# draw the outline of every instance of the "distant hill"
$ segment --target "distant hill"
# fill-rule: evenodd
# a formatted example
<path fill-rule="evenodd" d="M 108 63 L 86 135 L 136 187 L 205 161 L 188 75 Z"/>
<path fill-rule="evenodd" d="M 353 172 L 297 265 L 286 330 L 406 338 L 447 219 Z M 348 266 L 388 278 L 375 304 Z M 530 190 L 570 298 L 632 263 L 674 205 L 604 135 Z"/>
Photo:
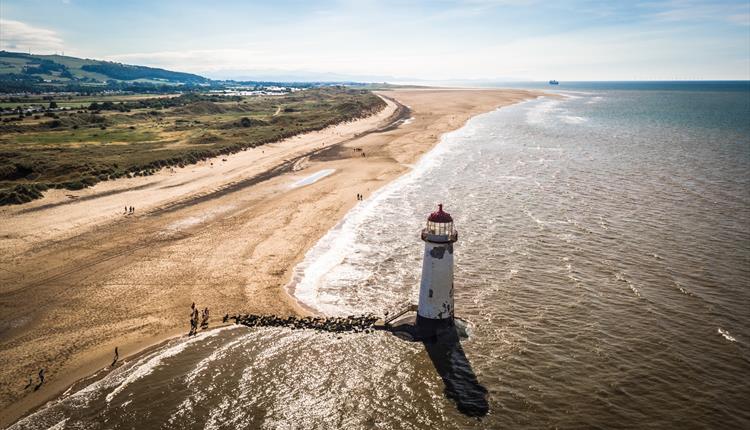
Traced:
<path fill-rule="evenodd" d="M 124 86 L 143 86 L 206 85 L 212 83 L 210 79 L 194 74 L 170 71 L 163 69 L 57 55 L 38 55 L 5 51 L 0 51 L 0 92 L 42 91 L 47 90 L 54 91 L 67 90 L 76 91 L 87 88 L 100 90 L 104 87 L 112 87 L 119 90 Z"/>
<path fill-rule="evenodd" d="M 331 78 L 318 81 L 297 81 L 293 79 L 266 80 L 246 78 L 242 80 L 213 80 L 199 75 L 156 68 L 58 55 L 40 55 L 6 51 L 2 50 L 0 54 L 0 93 L 34 93 L 57 92 L 96 93 L 104 91 L 123 91 L 143 93 L 174 93 L 174 92 L 230 89 L 238 87 L 263 87 L 274 86 L 304 88 L 335 85 L 362 87 L 362 82 L 335 80 L 336 75 L 325 75 Z"/>

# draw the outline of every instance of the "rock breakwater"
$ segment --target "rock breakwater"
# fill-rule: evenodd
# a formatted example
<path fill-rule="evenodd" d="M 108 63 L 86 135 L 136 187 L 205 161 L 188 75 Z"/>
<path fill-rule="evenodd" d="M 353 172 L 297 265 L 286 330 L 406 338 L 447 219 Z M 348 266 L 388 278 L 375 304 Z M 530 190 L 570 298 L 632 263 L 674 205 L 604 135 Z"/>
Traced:
<path fill-rule="evenodd" d="M 339 333 L 348 332 L 363 332 L 368 333 L 383 327 L 376 324 L 379 318 L 371 314 L 358 316 L 336 317 L 309 317 L 298 318 L 294 316 L 285 317 L 269 315 L 241 314 L 243 315 L 224 316 L 224 323 L 234 319 L 235 324 L 241 324 L 250 327 L 287 327 L 293 329 L 310 329 L 320 331 Z"/>

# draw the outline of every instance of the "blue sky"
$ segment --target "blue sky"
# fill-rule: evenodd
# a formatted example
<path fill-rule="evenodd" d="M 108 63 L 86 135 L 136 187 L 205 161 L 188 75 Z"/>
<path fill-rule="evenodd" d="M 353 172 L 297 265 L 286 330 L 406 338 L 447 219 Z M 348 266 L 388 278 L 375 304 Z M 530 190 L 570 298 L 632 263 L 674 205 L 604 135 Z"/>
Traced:
<path fill-rule="evenodd" d="M 225 1 L 173 1 L 1 0 L 0 5 L 0 48 L 39 53 L 65 52 L 65 54 L 194 72 L 217 78 L 242 78 L 284 76 L 319 78 L 325 76 L 371 80 L 501 80 L 510 78 L 545 80 L 750 79 L 750 2 L 746 0 L 705 1 L 701 0 L 664 0 L 601 2 L 591 1 L 481 0 L 443 1 Z"/>

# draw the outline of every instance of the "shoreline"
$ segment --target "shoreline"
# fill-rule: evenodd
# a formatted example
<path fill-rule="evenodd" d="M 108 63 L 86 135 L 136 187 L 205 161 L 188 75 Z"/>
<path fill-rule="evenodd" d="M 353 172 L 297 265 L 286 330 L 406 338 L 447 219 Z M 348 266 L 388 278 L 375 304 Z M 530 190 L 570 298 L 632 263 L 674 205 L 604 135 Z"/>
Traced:
<path fill-rule="evenodd" d="M 105 378 L 120 367 L 138 360 L 152 352 L 162 348 L 172 342 L 181 339 L 189 339 L 189 336 L 182 333 L 171 335 L 151 341 L 144 341 L 144 346 L 119 359 L 116 366 L 107 366 L 103 368 L 89 369 L 90 373 L 85 375 L 66 385 L 64 389 L 51 396 L 46 400 L 40 403 L 34 405 L 13 421 L 1 424 L 6 427 L 10 426 L 27 417 L 41 410 L 47 405 L 61 399 L 67 395 L 77 392 L 94 383 Z M 198 334 L 211 333 L 217 330 L 238 327 L 242 327 L 231 323 L 223 323 L 200 331 Z"/>
<path fill-rule="evenodd" d="M 343 228 L 355 209 L 359 209 L 359 204 L 357 204 L 332 226 L 314 245 L 307 249 L 303 258 L 300 262 L 296 264 L 292 270 L 291 278 L 284 288 L 287 293 L 296 300 L 300 306 L 316 315 L 328 316 L 325 311 L 303 301 L 296 294 L 300 282 L 305 276 L 306 267 L 299 273 L 300 266 L 306 261 L 309 255 L 321 242 L 327 238 L 329 234 L 334 234 L 339 230 Z M 465 118 L 464 122 L 458 127 L 450 130 L 446 130 L 437 137 L 433 145 L 424 152 L 419 155 L 413 164 L 404 165 L 407 167 L 401 174 L 395 176 L 378 188 L 374 190 L 362 204 L 367 203 L 370 199 L 375 198 L 382 193 L 386 192 L 387 188 L 400 180 L 413 173 L 420 163 L 442 143 L 445 135 L 458 130 L 466 126 L 470 120 L 511 105 L 503 105 Z M 535 98 L 528 98 L 511 104 L 516 105 L 524 103 L 534 99 Z M 403 124 L 407 124 L 414 119 L 409 117 Z M 455 90 L 452 88 L 441 88 L 441 90 Z M 537 98 L 549 95 L 538 95 Z M 299 279 L 296 278 L 300 275 Z"/>
<path fill-rule="evenodd" d="M 360 129 L 348 134 L 338 130 L 317 139 L 304 135 L 289 139 L 293 145 L 270 144 L 265 147 L 270 152 L 283 147 L 269 158 L 260 147 L 239 163 L 229 160 L 223 172 L 230 172 L 239 164 L 240 174 L 224 182 L 224 188 L 209 185 L 186 197 L 178 193 L 177 198 L 156 204 L 143 215 L 118 219 L 92 227 L 72 221 L 68 230 L 58 231 L 52 241 L 25 248 L 15 248 L 15 259 L 30 253 L 38 261 L 70 251 L 70 245 L 97 244 L 96 239 L 113 239 L 125 242 L 126 253 L 81 269 L 89 275 L 82 278 L 75 273 L 64 273 L 56 278 L 43 277 L 34 288 L 53 289 L 47 284 L 65 281 L 70 285 L 90 284 L 79 288 L 107 288 L 113 279 L 129 275 L 150 281 L 152 276 L 163 279 L 146 287 L 134 298 L 153 302 L 146 306 L 126 310 L 138 314 L 118 327 L 103 331 L 103 343 L 84 345 L 83 352 L 64 357 L 65 367 L 54 369 L 57 374 L 64 370 L 66 378 L 54 377 L 45 385 L 46 395 L 31 393 L 3 407 L 0 425 L 9 425 L 101 370 L 102 360 L 108 363 L 114 346 L 119 346 L 125 360 L 132 360 L 142 353 L 166 342 L 185 331 L 181 319 L 163 315 L 182 314 L 192 300 L 200 305 L 209 304 L 216 318 L 233 311 L 303 315 L 311 312 L 288 289 L 295 268 L 320 238 L 339 223 L 355 204 L 353 196 L 359 192 L 367 196 L 411 170 L 409 166 L 434 147 L 444 133 L 461 127 L 473 116 L 504 106 L 540 96 L 541 92 L 516 90 L 420 90 L 377 91 L 382 96 L 410 107 L 409 116 L 384 124 L 397 110 L 383 118 L 371 119 L 363 133 Z M 186 283 L 176 288 L 188 289 L 162 298 L 154 288 L 174 288 L 175 279 L 161 274 L 163 269 L 179 279 L 181 268 L 200 278 L 194 267 L 210 268 L 210 276 L 200 287 Z M 190 182 L 191 173 L 201 181 L 208 165 L 190 166 L 175 174 L 163 174 L 153 180 L 168 187 L 169 181 Z M 324 169 L 334 169 L 332 174 L 290 190 L 288 184 Z M 26 288 L 2 289 L 2 301 L 23 295 Z M 152 238 L 141 248 L 123 236 L 132 235 L 132 229 L 137 229 L 139 238 Z M 36 322 L 31 326 L 41 335 L 57 325 L 48 321 Z M 254 160 L 262 162 L 258 173 L 248 177 L 243 165 Z M 3 337 L 22 337 L 24 325 L 8 330 L 3 326 Z M 148 178 L 132 185 L 147 187 L 133 192 L 150 197 Z M 170 267 L 170 258 L 186 257 L 186 264 Z M 103 306 L 114 299 L 111 295 L 92 302 Z M 58 208 L 24 213 L 30 218 Z M 7 383 L 12 377 L 7 370 L 0 380 Z M 94 197 L 74 205 L 108 199 Z M 91 252 L 80 252 L 78 260 L 86 260 Z M 208 249 L 214 251 L 209 260 L 201 257 Z M 0 351 L 0 357 L 18 360 L 4 351 Z M 298 141 L 306 142 L 304 151 L 298 151 Z M 354 148 L 361 148 L 368 156 L 362 158 Z M 210 285 L 222 289 L 217 292 L 203 288 Z M 0 249 L 14 248 L 5 240 Z M 79 328 L 74 324 L 64 327 L 73 332 Z M 240 153 L 226 158 L 235 160 L 244 156 Z M 254 235 L 264 236 L 260 240 L 246 239 Z M 60 268 L 72 260 L 62 258 Z M 80 298 L 73 294 L 72 302 L 78 304 Z M 50 204 L 45 197 L 38 205 Z M 138 269 L 133 271 L 123 270 L 123 266 Z M 118 251 L 117 246 L 104 251 Z"/>

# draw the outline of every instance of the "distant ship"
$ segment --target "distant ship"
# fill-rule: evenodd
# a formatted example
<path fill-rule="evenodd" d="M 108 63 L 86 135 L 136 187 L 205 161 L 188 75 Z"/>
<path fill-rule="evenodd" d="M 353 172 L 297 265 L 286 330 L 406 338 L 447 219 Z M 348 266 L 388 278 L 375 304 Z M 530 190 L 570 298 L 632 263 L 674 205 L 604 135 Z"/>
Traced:
<path fill-rule="evenodd" d="M 559 82 L 556 80 L 550 80 L 549 83 L 551 85 L 559 85 Z"/>

